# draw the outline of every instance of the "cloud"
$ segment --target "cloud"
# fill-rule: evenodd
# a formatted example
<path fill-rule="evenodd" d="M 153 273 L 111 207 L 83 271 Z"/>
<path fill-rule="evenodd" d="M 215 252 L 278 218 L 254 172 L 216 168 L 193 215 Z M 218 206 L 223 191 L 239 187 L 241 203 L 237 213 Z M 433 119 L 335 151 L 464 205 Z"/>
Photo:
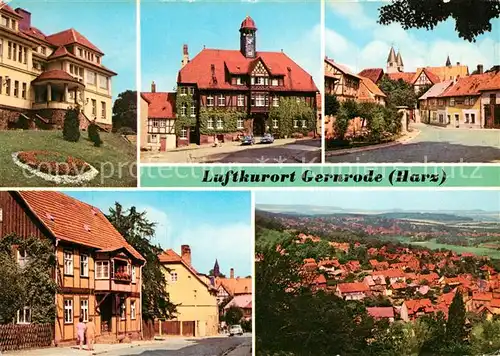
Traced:
<path fill-rule="evenodd" d="M 137 206 L 137 211 L 141 212 L 146 211 L 146 216 L 149 221 L 156 223 L 155 230 L 155 236 L 151 242 L 155 245 L 160 245 L 164 248 L 172 245 L 171 236 L 171 231 L 172 227 L 167 214 L 163 211 L 153 207 L 149 206 Z"/>
<path fill-rule="evenodd" d="M 329 8 L 349 21 L 350 26 L 357 29 L 364 29 L 376 26 L 376 19 L 371 18 L 366 14 L 362 5 L 360 2 L 356 1 L 335 0 L 328 2 Z"/>
<path fill-rule="evenodd" d="M 212 268 L 217 258 L 222 273 L 229 274 L 229 269 L 234 267 L 236 275 L 245 276 L 251 274 L 252 256 L 252 245 L 253 235 L 251 225 L 240 223 L 234 224 L 230 224 L 223 226 L 209 225 L 205 224 L 198 226 L 191 226 L 183 230 L 179 234 L 172 238 L 173 248 L 176 252 L 180 253 L 180 245 L 185 244 L 190 245 L 193 265 L 200 273 L 207 273 Z"/>

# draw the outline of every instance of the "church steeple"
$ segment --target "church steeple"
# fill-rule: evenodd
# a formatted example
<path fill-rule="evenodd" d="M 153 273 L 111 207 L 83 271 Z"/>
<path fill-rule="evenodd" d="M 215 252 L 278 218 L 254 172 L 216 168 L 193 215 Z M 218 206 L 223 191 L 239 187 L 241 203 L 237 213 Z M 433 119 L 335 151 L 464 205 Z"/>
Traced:
<path fill-rule="evenodd" d="M 404 65 L 401 54 L 398 50 L 396 62 L 397 62 L 397 68 L 399 72 L 404 72 Z"/>
<path fill-rule="evenodd" d="M 213 275 L 214 277 L 218 277 L 220 274 L 220 270 L 218 262 L 218 260 L 216 259 L 213 270 Z"/>
<path fill-rule="evenodd" d="M 257 29 L 253 20 L 250 16 L 246 16 L 246 18 L 242 21 L 240 29 L 240 52 L 247 58 L 256 58 L 256 33 Z"/>
<path fill-rule="evenodd" d="M 446 66 L 449 67 L 452 65 L 451 62 L 449 55 L 448 54 L 446 62 Z"/>
<path fill-rule="evenodd" d="M 387 61 L 387 73 L 393 73 L 398 71 L 398 63 L 395 51 L 393 46 L 391 46 Z"/>

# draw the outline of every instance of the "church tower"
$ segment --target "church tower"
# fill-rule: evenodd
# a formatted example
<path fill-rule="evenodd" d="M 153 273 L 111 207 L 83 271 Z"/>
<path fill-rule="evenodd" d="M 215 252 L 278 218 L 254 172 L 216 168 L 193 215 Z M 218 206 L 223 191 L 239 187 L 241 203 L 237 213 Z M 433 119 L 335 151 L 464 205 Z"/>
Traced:
<path fill-rule="evenodd" d="M 398 50 L 397 56 L 397 60 L 396 58 L 397 64 L 397 68 L 398 72 L 404 72 L 404 66 L 401 54 Z"/>
<path fill-rule="evenodd" d="M 386 73 L 393 73 L 398 72 L 398 62 L 394 48 L 391 46 L 387 61 Z"/>
<path fill-rule="evenodd" d="M 247 58 L 256 58 L 256 33 L 257 29 L 253 20 L 250 16 L 246 16 L 246 17 L 241 24 L 240 30 L 240 52 Z"/>
<path fill-rule="evenodd" d="M 214 277 L 218 277 L 220 274 L 220 270 L 219 265 L 217 259 L 216 259 L 213 270 L 213 275 Z"/>

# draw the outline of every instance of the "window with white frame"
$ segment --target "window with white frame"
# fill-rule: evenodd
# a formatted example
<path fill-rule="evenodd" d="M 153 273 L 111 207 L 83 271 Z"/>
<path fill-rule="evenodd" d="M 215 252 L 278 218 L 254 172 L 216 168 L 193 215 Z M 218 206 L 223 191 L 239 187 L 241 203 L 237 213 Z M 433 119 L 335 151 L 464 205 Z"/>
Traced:
<path fill-rule="evenodd" d="M 155 134 L 151 134 L 149 135 L 148 136 L 148 143 L 158 143 L 159 141 L 159 136 Z"/>
<path fill-rule="evenodd" d="M 99 76 L 99 87 L 103 89 L 108 89 L 108 78 L 104 76 Z"/>
<path fill-rule="evenodd" d="M 136 318 L 136 301 L 134 300 L 135 301 L 131 301 L 130 308 L 130 316 L 131 320 L 135 320 Z"/>
<path fill-rule="evenodd" d="M 278 128 L 278 121 L 277 119 L 273 119 L 272 121 L 273 125 L 273 128 L 276 129 Z"/>
<path fill-rule="evenodd" d="M 279 97 L 275 96 L 274 96 L 272 100 L 273 105 L 274 107 L 278 107 L 279 105 Z"/>
<path fill-rule="evenodd" d="M 278 79 L 272 79 L 271 84 L 273 86 L 278 86 Z"/>
<path fill-rule="evenodd" d="M 225 106 L 225 96 L 222 94 L 218 96 L 218 106 Z"/>
<path fill-rule="evenodd" d="M 217 118 L 216 125 L 216 129 L 223 129 L 223 122 L 222 118 Z"/>
<path fill-rule="evenodd" d="M 73 253 L 70 251 L 64 251 L 64 274 L 67 275 L 73 275 L 73 269 L 74 271 L 73 264 Z"/>
<path fill-rule="evenodd" d="M 89 316 L 88 312 L 89 310 L 88 299 L 81 299 L 80 302 L 80 317 L 84 318 L 83 319 L 83 322 L 88 322 L 88 316 Z"/>
<path fill-rule="evenodd" d="M 186 127 L 182 127 L 180 133 L 180 138 L 183 139 L 187 139 L 188 137 L 187 129 Z"/>
<path fill-rule="evenodd" d="M 298 120 L 296 119 L 293 120 L 294 124 L 294 128 L 298 128 Z"/>
<path fill-rule="evenodd" d="M 188 91 L 187 87 L 182 87 L 181 86 L 180 91 L 181 96 L 183 96 L 187 95 Z"/>
<path fill-rule="evenodd" d="M 87 83 L 89 84 L 96 85 L 96 73 L 92 71 L 87 71 Z"/>
<path fill-rule="evenodd" d="M 207 106 L 214 106 L 214 100 L 213 96 L 209 95 L 208 97 L 207 95 Z"/>
<path fill-rule="evenodd" d="M 181 116 L 186 116 L 187 114 L 187 104 L 185 103 L 183 103 L 181 107 Z"/>
<path fill-rule="evenodd" d="M 121 299 L 120 308 L 120 318 L 123 320 L 127 319 L 126 318 L 126 304 L 125 299 Z"/>
<path fill-rule="evenodd" d="M 255 106 L 260 107 L 264 107 L 265 105 L 265 95 L 263 94 L 257 94 L 255 97 Z"/>
<path fill-rule="evenodd" d="M 194 87 L 189 87 L 188 89 L 188 93 L 191 95 L 194 95 Z"/>
<path fill-rule="evenodd" d="M 96 261 L 95 264 L 95 271 L 96 279 L 109 279 L 109 261 Z"/>
<path fill-rule="evenodd" d="M 245 100 L 245 96 L 240 94 L 239 96 L 238 94 L 237 105 L 237 106 L 241 107 L 244 106 Z"/>
<path fill-rule="evenodd" d="M 450 99 L 449 103 L 450 101 L 450 106 L 455 106 L 455 99 L 454 98 L 450 98 Z"/>
<path fill-rule="evenodd" d="M 73 300 L 71 299 L 65 299 L 64 302 L 64 323 L 66 324 L 73 323 Z"/>
<path fill-rule="evenodd" d="M 192 105 L 191 108 L 190 115 L 191 117 L 195 117 L 196 115 L 196 109 L 194 105 Z"/>
<path fill-rule="evenodd" d="M 237 77 L 236 80 L 236 85 L 242 85 L 241 77 Z"/>
<path fill-rule="evenodd" d="M 81 254 L 80 257 L 80 276 L 84 277 L 88 277 L 88 255 L 84 254 Z"/>
<path fill-rule="evenodd" d="M 170 282 L 174 283 L 177 282 L 178 278 L 178 276 L 176 272 L 171 272 L 170 275 Z"/>
<path fill-rule="evenodd" d="M 214 127 L 214 119 L 211 117 L 209 117 L 207 121 L 207 128 L 209 129 L 213 129 Z"/>
<path fill-rule="evenodd" d="M 244 127 L 244 119 L 242 118 L 238 118 L 237 121 L 237 129 L 243 129 Z"/>
<path fill-rule="evenodd" d="M 307 128 L 307 120 L 302 120 L 302 128 Z"/>
<path fill-rule="evenodd" d="M 18 250 L 17 253 L 17 261 L 19 265 L 21 268 L 25 267 L 29 260 L 28 256 L 25 250 Z"/>
<path fill-rule="evenodd" d="M 25 306 L 25 307 L 17 311 L 17 324 L 30 324 L 31 322 L 31 310 L 29 307 Z"/>
<path fill-rule="evenodd" d="M 136 268 L 137 267 L 133 266 L 131 268 L 131 275 L 132 283 L 136 283 Z"/>

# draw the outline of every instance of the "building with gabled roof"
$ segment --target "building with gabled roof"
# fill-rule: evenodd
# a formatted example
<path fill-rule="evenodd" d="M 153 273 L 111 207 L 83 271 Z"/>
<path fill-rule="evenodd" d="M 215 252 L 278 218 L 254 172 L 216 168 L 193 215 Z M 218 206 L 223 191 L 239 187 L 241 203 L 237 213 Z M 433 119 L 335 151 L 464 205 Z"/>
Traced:
<path fill-rule="evenodd" d="M 350 100 L 357 100 L 359 95 L 359 89 L 362 78 L 358 75 L 352 72 L 349 68 L 344 65 L 334 61 L 334 60 L 327 57 L 324 61 L 324 66 L 325 94 L 330 95 L 335 95 L 339 101 Z"/>
<path fill-rule="evenodd" d="M 57 266 L 53 275 L 58 285 L 58 290 L 55 296 L 56 312 L 53 335 L 55 344 L 75 343 L 76 338 L 76 326 L 80 316 L 86 322 L 91 318 L 95 321 L 97 338 L 116 339 L 127 336 L 138 339 L 141 335 L 142 325 L 141 302 L 142 270 L 145 260 L 114 227 L 99 209 L 62 193 L 54 191 L 2 191 L 0 195 L 0 236 L 15 234 L 22 237 L 32 236 L 48 240 L 53 244 L 57 260 Z M 16 257 L 20 264 L 29 257 L 24 251 L 14 250 Z M 19 314 L 17 322 L 27 323 L 31 320 L 19 320 Z"/>
<path fill-rule="evenodd" d="M 231 50 L 211 48 L 204 48 L 191 59 L 187 43 L 183 47 L 183 57 L 177 77 L 176 118 L 178 124 L 177 131 L 177 146 L 213 143 L 216 137 L 220 142 L 237 140 L 240 136 L 249 135 L 259 136 L 269 132 L 282 137 L 280 127 L 285 127 L 287 123 L 276 120 L 270 122 L 268 118 L 272 108 L 280 106 L 280 101 L 286 98 L 294 98 L 304 102 L 313 109 L 315 116 L 313 122 L 295 120 L 292 124 L 296 133 L 306 135 L 315 133 L 316 127 L 316 96 L 318 89 L 311 75 L 282 51 L 270 52 L 257 50 L 257 28 L 253 19 L 248 15 L 242 22 L 239 29 L 240 37 L 240 49 Z M 218 115 L 218 111 L 222 111 L 228 115 Z"/>
<path fill-rule="evenodd" d="M 14 9 L 0 0 L 0 129 L 27 128 L 56 129 L 62 128 L 65 113 L 69 108 L 80 107 L 80 128 L 85 130 L 91 122 L 95 122 L 102 130 L 110 130 L 112 126 L 112 101 L 111 78 L 117 74 L 102 64 L 104 53 L 83 35 L 73 28 L 49 35 L 32 26 L 30 12 L 21 8 Z"/>
<path fill-rule="evenodd" d="M 210 336 L 218 334 L 219 318 L 219 311 L 216 294 L 215 281 L 199 273 L 192 264 L 190 245 L 181 245 L 181 255 L 176 253 L 173 249 L 168 249 L 158 256 L 160 263 L 165 267 L 164 274 L 167 281 L 167 290 L 171 302 L 177 305 L 177 313 L 172 321 L 177 322 L 180 328 L 179 334 L 186 336 Z"/>

